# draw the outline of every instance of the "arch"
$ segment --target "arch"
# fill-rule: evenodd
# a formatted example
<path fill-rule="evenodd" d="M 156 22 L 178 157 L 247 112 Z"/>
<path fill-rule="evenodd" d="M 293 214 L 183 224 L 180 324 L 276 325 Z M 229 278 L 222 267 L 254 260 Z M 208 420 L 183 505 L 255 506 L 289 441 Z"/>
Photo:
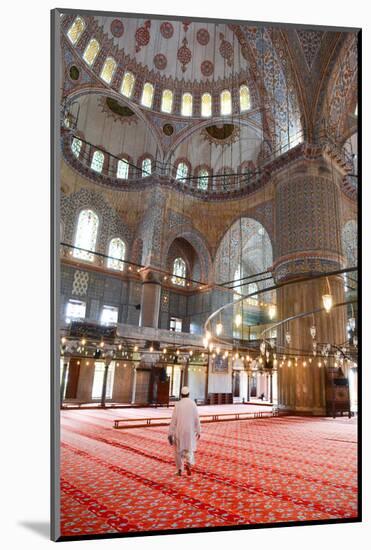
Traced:
<path fill-rule="evenodd" d="M 250 274 L 267 270 L 272 265 L 273 259 L 273 253 L 271 241 L 268 232 L 262 224 L 253 218 L 247 217 L 241 217 L 234 221 L 224 234 L 219 244 L 215 257 L 214 265 L 215 271 L 215 282 L 222 283 L 226 281 L 233 280 L 237 269 L 246 274 Z"/>
<path fill-rule="evenodd" d="M 126 251 L 126 247 L 125 243 L 120 237 L 115 237 L 110 240 L 108 248 L 108 254 L 109 258 L 107 258 L 107 267 L 110 269 L 122 271 L 124 270 L 124 264 L 121 260 L 125 260 Z"/>
<path fill-rule="evenodd" d="M 189 271 L 193 276 L 191 278 L 205 282 L 211 282 L 213 278 L 212 267 L 212 262 L 209 247 L 205 242 L 204 237 L 194 228 L 190 225 L 189 221 L 185 220 L 183 222 L 189 226 L 182 229 L 175 227 L 167 236 L 167 238 L 163 246 L 163 251 L 162 255 L 163 261 L 163 268 L 169 271 L 169 266 L 168 262 L 170 249 L 174 241 L 181 239 L 189 244 L 195 252 L 199 262 L 199 269 L 194 270 L 190 264 Z M 180 224 L 183 220 L 178 220 Z M 183 252 L 183 257 L 186 256 Z"/>
<path fill-rule="evenodd" d="M 73 256 L 76 258 L 93 262 L 97 239 L 98 234 L 99 220 L 98 216 L 92 209 L 85 209 L 81 210 L 77 219 L 77 225 L 74 243 Z"/>

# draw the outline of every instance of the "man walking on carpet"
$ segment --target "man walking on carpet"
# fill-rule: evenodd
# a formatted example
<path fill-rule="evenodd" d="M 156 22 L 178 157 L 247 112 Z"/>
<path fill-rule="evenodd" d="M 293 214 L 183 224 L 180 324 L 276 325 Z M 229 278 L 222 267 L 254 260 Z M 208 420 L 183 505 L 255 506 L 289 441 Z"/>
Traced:
<path fill-rule="evenodd" d="M 197 441 L 200 437 L 201 428 L 199 416 L 197 407 L 194 401 L 189 398 L 189 388 L 185 385 L 181 391 L 181 400 L 175 404 L 169 429 L 168 438 L 170 445 L 174 445 L 176 466 L 177 470 L 177 475 L 181 476 L 185 468 L 187 475 L 191 476 L 191 466 L 195 463 L 194 454 L 197 448 Z"/>

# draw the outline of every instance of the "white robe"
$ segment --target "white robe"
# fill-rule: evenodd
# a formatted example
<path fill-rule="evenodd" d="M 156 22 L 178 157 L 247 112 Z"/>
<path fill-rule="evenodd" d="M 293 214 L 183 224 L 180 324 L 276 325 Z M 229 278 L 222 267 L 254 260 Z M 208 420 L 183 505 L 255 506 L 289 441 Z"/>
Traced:
<path fill-rule="evenodd" d="M 201 431 L 200 421 L 197 407 L 194 401 L 189 398 L 181 398 L 181 400 L 175 404 L 169 429 L 169 436 L 174 437 L 178 453 L 183 453 L 183 451 L 187 451 L 191 453 L 195 452 L 197 448 L 197 435 L 199 435 Z"/>

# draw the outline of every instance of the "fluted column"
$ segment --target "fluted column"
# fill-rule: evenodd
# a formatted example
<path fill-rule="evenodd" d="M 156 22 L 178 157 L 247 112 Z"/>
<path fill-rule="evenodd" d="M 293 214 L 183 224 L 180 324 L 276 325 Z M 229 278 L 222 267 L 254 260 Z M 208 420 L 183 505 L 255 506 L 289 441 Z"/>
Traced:
<path fill-rule="evenodd" d="M 277 291 L 277 307 L 279 320 L 322 308 L 322 295 L 329 293 L 326 278 L 313 279 L 303 283 L 299 281 L 307 277 L 330 271 L 334 271 L 342 268 L 341 241 L 341 214 L 339 204 L 339 180 L 341 176 L 324 158 L 314 161 L 300 160 L 286 169 L 281 171 L 276 178 L 275 199 L 276 247 L 275 251 L 274 276 L 277 283 L 288 281 L 298 281 L 298 284 L 291 284 L 283 287 Z M 319 368 L 316 360 L 304 365 L 304 359 L 299 359 L 297 366 L 293 356 L 290 367 L 286 364 L 278 369 L 278 405 L 280 409 L 294 412 L 320 415 L 325 414 L 325 370 L 323 365 Z M 290 322 L 279 328 L 277 336 L 278 346 L 284 346 L 288 354 L 301 355 L 300 350 L 312 350 L 312 338 L 310 334 L 310 327 L 314 322 L 310 316 Z M 321 312 L 315 315 L 315 323 L 317 330 L 316 341 L 337 344 L 343 343 L 346 338 L 346 327 L 345 308 L 332 308 L 330 313 Z M 334 304 L 344 302 L 344 294 L 342 276 L 332 277 L 329 282 Z M 285 340 L 285 332 L 288 328 L 292 340 L 288 346 Z"/>

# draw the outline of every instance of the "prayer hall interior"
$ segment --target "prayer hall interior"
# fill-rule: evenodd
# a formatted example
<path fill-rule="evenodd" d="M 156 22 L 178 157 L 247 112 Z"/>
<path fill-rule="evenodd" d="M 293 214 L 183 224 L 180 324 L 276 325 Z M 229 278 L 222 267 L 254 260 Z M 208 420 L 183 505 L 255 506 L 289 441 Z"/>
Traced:
<path fill-rule="evenodd" d="M 226 527 L 230 526 L 357 519 L 358 515 L 357 459 L 358 331 L 357 208 L 358 183 L 357 152 L 358 105 L 357 32 L 194 19 L 78 14 L 66 11 L 58 20 L 60 48 L 60 112 L 59 261 L 60 411 L 61 431 L 60 528 L 62 537 Z M 187 385 L 201 417 L 201 436 L 191 477 L 176 477 L 173 453 L 167 439 L 169 420 L 183 386 Z"/>

